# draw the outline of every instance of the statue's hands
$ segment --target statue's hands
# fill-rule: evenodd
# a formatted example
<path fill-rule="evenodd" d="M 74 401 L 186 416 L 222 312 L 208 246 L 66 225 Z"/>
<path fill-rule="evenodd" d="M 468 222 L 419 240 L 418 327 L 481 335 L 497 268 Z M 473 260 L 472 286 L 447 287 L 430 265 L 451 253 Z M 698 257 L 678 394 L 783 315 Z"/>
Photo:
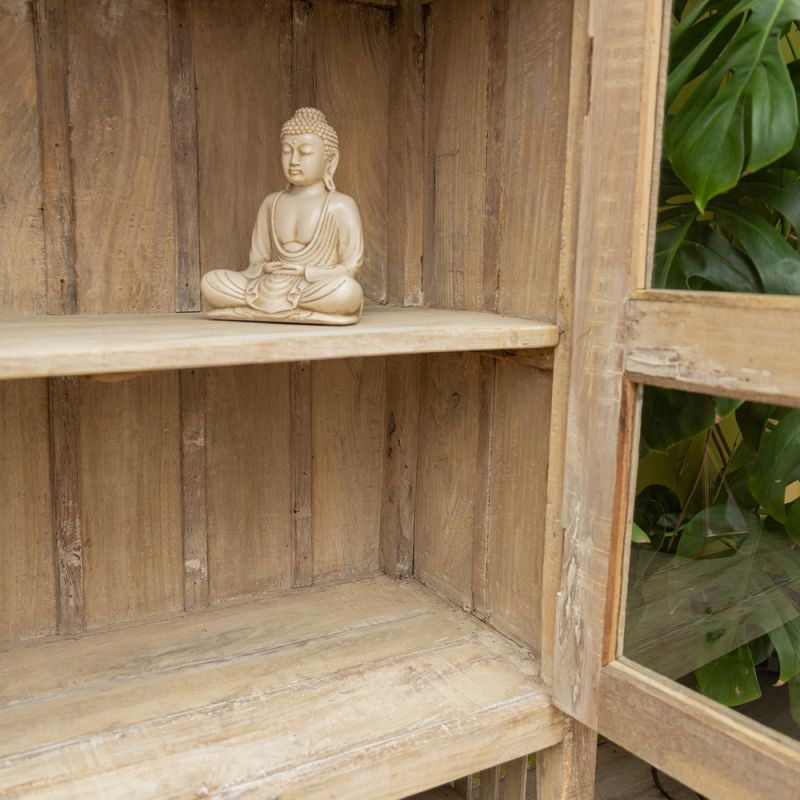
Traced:
<path fill-rule="evenodd" d="M 292 274 L 304 276 L 307 268 L 302 265 L 291 264 L 281 263 L 278 268 L 282 273 L 287 274 Z"/>
<path fill-rule="evenodd" d="M 306 279 L 310 282 L 314 282 L 323 279 L 329 278 L 338 275 L 346 276 L 348 273 L 344 268 L 339 266 L 335 267 L 324 267 L 308 266 L 305 270 Z"/>
<path fill-rule="evenodd" d="M 273 261 L 271 262 L 264 262 L 262 266 L 264 274 L 268 274 L 279 271 L 284 269 L 284 264 L 279 261 Z"/>

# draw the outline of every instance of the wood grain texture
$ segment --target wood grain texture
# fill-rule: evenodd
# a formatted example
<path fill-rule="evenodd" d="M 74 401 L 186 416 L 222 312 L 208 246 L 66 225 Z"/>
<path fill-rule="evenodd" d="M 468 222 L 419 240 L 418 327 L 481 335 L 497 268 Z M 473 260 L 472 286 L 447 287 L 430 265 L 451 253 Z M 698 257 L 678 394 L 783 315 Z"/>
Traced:
<path fill-rule="evenodd" d="M 480 772 L 479 777 L 478 791 L 477 792 L 478 800 L 499 800 L 500 796 L 500 773 L 499 766 L 493 766 Z"/>
<path fill-rule="evenodd" d="M 505 772 L 503 782 L 503 800 L 526 800 L 527 792 L 528 764 L 528 756 L 516 759 L 505 764 Z"/>
<path fill-rule="evenodd" d="M 312 585 L 314 573 L 313 548 L 313 525 L 312 482 L 313 468 L 312 403 L 311 362 L 298 360 L 290 365 L 290 441 L 292 536 L 292 586 L 299 587 Z"/>
<path fill-rule="evenodd" d="M 538 753 L 536 759 L 536 800 L 593 800 L 595 788 L 595 769 L 597 749 L 597 733 L 574 720 L 569 720 L 566 725 L 564 739 L 559 743 Z"/>
<path fill-rule="evenodd" d="M 75 227 L 75 201 L 73 179 L 71 120 L 68 98 L 68 69 L 67 0 L 37 0 L 34 7 L 37 53 L 38 96 L 41 124 L 43 197 L 43 217 L 47 260 L 46 293 L 46 310 L 51 314 L 74 313 L 78 310 L 78 294 Z"/>
<path fill-rule="evenodd" d="M 313 37 L 316 104 L 326 115 L 339 136 L 341 160 L 335 177 L 337 189 L 354 198 L 360 211 L 365 238 L 364 263 L 357 275 L 367 297 L 381 303 L 387 300 L 388 139 L 389 79 L 389 16 L 384 10 L 333 3 L 319 3 L 312 6 L 313 28 L 318 34 Z"/>
<path fill-rule="evenodd" d="M 197 99 L 201 266 L 203 272 L 217 268 L 242 269 L 247 264 L 252 230 L 260 203 L 266 195 L 284 185 L 280 159 L 280 126 L 291 115 L 291 7 L 288 0 L 231 0 L 222 4 L 211 0 L 198 0 L 192 6 L 194 47 L 197 85 Z"/>
<path fill-rule="evenodd" d="M 88 796 L 119 798 L 125 795 L 194 797 L 203 792 L 220 795 L 245 792 L 290 798 L 355 797 L 393 798 L 450 780 L 455 774 L 488 767 L 510 752 L 516 755 L 553 744 L 560 738 L 564 722 L 535 678 L 536 665 L 526 653 L 412 582 L 384 579 L 280 593 L 263 603 L 248 604 L 62 642 L 63 670 L 51 670 L 52 642 L 0 654 L 0 685 L 28 701 L 0 706 L 0 724 L 13 735 L 3 740 L 0 782 L 7 795 Z M 86 748 L 95 755 L 87 764 Z"/>
<path fill-rule="evenodd" d="M 414 536 L 418 464 L 421 379 L 422 359 L 417 355 L 404 357 L 390 357 L 386 359 L 384 433 L 383 485 L 381 502 L 380 565 L 382 571 L 394 578 L 409 577 L 414 571 Z"/>
<path fill-rule="evenodd" d="M 758 295 L 724 294 L 703 292 L 647 291 L 635 293 L 629 308 L 625 364 L 625 370 L 633 380 L 684 390 L 735 396 L 753 400 L 795 406 L 800 403 L 800 368 L 797 357 L 797 342 L 800 337 L 800 301 L 796 298 Z"/>
<path fill-rule="evenodd" d="M 292 538 L 290 448 L 290 369 L 287 364 L 210 370 L 206 374 L 208 393 L 207 418 L 207 490 L 209 557 L 209 589 L 211 601 L 291 586 L 292 579 Z"/>
<path fill-rule="evenodd" d="M 707 797 L 735 800 L 764 800 L 795 795 L 800 781 L 800 749 L 797 742 L 666 678 L 657 675 L 624 659 L 605 666 L 601 672 L 599 731 L 655 766 Z"/>
<path fill-rule="evenodd" d="M 597 688 L 603 651 L 607 598 L 613 532 L 624 528 L 628 476 L 624 462 L 630 451 L 630 432 L 623 424 L 628 415 L 623 406 L 622 375 L 624 322 L 627 296 L 633 287 L 634 273 L 645 263 L 650 207 L 654 130 L 659 111 L 656 96 L 665 8 L 633 1 L 611 7 L 603 0 L 591 3 L 587 25 L 593 40 L 590 105 L 584 123 L 579 216 L 581 223 L 577 239 L 572 346 L 562 520 L 565 529 L 561 591 L 558 599 L 556 663 L 560 666 L 554 673 L 554 699 L 557 705 L 590 727 L 596 727 L 598 702 Z M 576 29 L 576 39 L 587 34 Z M 587 445 L 593 457 L 586 459 Z M 614 544 L 616 554 L 623 541 Z"/>
<path fill-rule="evenodd" d="M 445 308 L 479 309 L 484 305 L 484 251 L 487 84 L 490 41 L 490 0 L 479 0 L 465 4 L 457 0 L 439 0 L 429 8 L 426 31 L 425 91 L 425 195 L 424 290 L 426 303 Z"/>
<path fill-rule="evenodd" d="M 0 382 L 0 439 L 3 443 L 0 453 L 0 473 L 3 477 L 0 492 L 0 544 L 3 554 L 0 560 L 0 641 L 26 638 L 55 632 L 57 623 L 57 594 L 50 486 L 48 442 L 48 397 L 46 380 Z"/>
<path fill-rule="evenodd" d="M 201 309 L 200 280 L 198 171 L 196 88 L 192 25 L 192 0 L 168 0 L 169 58 L 172 140 L 172 156 L 174 175 L 175 259 L 175 311 L 192 311 Z"/>
<path fill-rule="evenodd" d="M 498 278 L 498 311 L 551 320 L 556 320 L 559 283 L 559 257 L 562 240 L 562 207 L 567 149 L 567 130 L 573 3 L 531 3 L 524 0 L 508 0 L 508 43 L 505 109 L 500 172 L 503 195 L 500 222 L 502 229 L 497 248 Z M 576 73 L 577 80 L 582 79 L 583 73 Z"/>
<path fill-rule="evenodd" d="M 490 481 L 490 509 L 487 563 L 487 621 L 502 632 L 530 648 L 537 655 L 541 652 L 543 564 L 545 543 L 544 529 L 547 503 L 548 447 L 552 377 L 549 372 L 499 359 L 497 363 L 494 437 Z"/>
<path fill-rule="evenodd" d="M 472 608 L 472 552 L 475 514 L 480 404 L 480 359 L 477 355 L 460 353 L 425 357 L 420 412 L 420 443 L 418 460 L 417 513 L 415 535 L 415 573 L 420 580 L 464 608 Z"/>
<path fill-rule="evenodd" d="M 184 609 L 188 611 L 208 606 L 208 543 L 206 498 L 207 486 L 206 448 L 207 374 L 202 370 L 185 370 L 180 372 L 181 490 L 181 507 L 183 550 L 184 590 Z"/>
<path fill-rule="evenodd" d="M 389 141 L 388 174 L 387 290 L 389 302 L 405 306 L 417 306 L 423 303 L 422 283 L 424 164 L 424 29 L 423 10 L 417 0 L 400 0 L 391 20 L 388 125 Z"/>
<path fill-rule="evenodd" d="M 43 197 L 40 117 L 37 105 L 37 76 L 35 39 L 31 5 L 21 0 L 1 0 L 0 5 L 0 51 L 3 55 L 3 67 L 0 73 L 0 201 L 0 240 L 3 244 L 0 254 L 0 311 L 16 313 L 41 313 L 45 307 L 45 249 L 42 212 Z"/>
<path fill-rule="evenodd" d="M 95 627 L 181 609 L 184 603 L 180 495 L 180 411 L 178 374 L 172 373 L 153 373 L 128 381 L 114 383 L 82 382 L 80 388 L 78 448 L 83 535 L 85 612 L 87 625 Z"/>
<path fill-rule="evenodd" d="M 379 570 L 380 520 L 384 442 L 384 390 L 385 372 L 383 358 L 324 361 L 312 364 L 312 384 L 313 498 L 313 561 L 315 581 L 369 575 Z"/>
<path fill-rule="evenodd" d="M 292 110 L 302 107 L 316 107 L 316 81 L 314 35 L 314 20 L 311 0 L 291 0 L 291 41 L 292 45 L 291 64 L 291 86 Z"/>
<path fill-rule="evenodd" d="M 175 306 L 175 248 L 167 18 L 166 4 L 157 0 L 134 0 L 101 5 L 72 0 L 65 0 L 69 24 L 67 76 L 72 143 L 79 309 L 88 313 L 174 310 Z"/>
<path fill-rule="evenodd" d="M 57 583 L 57 601 L 58 629 L 60 633 L 73 634 L 85 628 L 83 545 L 83 526 L 79 468 L 79 437 L 80 393 L 79 379 L 72 377 L 48 379 L 50 464 L 51 468 L 51 485 Z"/>

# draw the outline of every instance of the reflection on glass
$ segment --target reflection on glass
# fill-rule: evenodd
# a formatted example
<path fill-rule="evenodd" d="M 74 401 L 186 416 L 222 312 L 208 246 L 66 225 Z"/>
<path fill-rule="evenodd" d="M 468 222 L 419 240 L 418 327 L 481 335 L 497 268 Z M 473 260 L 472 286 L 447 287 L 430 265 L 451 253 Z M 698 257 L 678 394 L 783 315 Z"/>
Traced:
<path fill-rule="evenodd" d="M 800 91 L 800 36 L 797 3 L 733 3 L 702 0 L 674 0 L 663 158 L 655 260 L 652 285 L 657 288 L 800 294 L 800 260 L 797 232 L 800 227 L 800 146 L 798 139 L 797 95 Z"/>
<path fill-rule="evenodd" d="M 644 395 L 640 459 L 634 515 L 624 650 L 628 657 L 664 675 L 683 681 L 723 704 L 736 707 L 800 739 L 800 410 L 647 387 Z"/>

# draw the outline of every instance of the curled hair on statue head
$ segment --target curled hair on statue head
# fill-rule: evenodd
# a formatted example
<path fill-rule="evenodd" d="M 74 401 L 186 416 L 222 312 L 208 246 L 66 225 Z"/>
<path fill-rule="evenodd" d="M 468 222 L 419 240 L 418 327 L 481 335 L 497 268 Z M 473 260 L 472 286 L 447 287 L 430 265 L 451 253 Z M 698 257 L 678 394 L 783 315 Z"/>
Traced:
<path fill-rule="evenodd" d="M 338 137 L 336 132 L 328 122 L 324 114 L 316 108 L 304 107 L 296 110 L 292 117 L 284 123 L 281 129 L 281 136 L 310 134 L 318 136 L 323 142 L 326 159 L 328 163 L 324 178 L 325 187 L 330 191 L 335 191 L 335 186 L 333 178 L 338 163 L 339 153 Z"/>

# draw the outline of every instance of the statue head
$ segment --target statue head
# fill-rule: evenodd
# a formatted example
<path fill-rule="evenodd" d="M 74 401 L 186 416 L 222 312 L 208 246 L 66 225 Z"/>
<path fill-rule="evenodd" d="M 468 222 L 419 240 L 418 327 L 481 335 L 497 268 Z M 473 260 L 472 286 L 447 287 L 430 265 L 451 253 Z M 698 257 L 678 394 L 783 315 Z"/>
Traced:
<path fill-rule="evenodd" d="M 293 185 L 301 186 L 312 185 L 322 180 L 329 191 L 335 190 L 333 177 L 339 162 L 338 136 L 322 112 L 313 108 L 304 107 L 297 110 L 294 114 L 281 128 L 282 152 L 282 164 L 287 180 Z"/>

